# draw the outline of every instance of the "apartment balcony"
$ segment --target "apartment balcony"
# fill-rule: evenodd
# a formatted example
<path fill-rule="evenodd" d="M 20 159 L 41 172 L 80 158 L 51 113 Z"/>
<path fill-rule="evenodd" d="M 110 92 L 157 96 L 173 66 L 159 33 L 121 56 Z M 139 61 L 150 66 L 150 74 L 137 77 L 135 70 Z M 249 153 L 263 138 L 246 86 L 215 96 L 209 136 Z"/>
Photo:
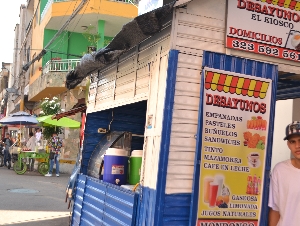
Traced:
<path fill-rule="evenodd" d="M 65 59 L 61 60 L 57 59 L 55 60 L 51 59 L 53 60 L 47 62 L 43 67 L 38 69 L 43 72 L 33 83 L 29 85 L 28 100 L 31 101 L 38 101 L 46 97 L 52 97 L 67 91 L 65 86 L 66 76 L 68 72 L 76 68 L 76 66 L 80 63 L 80 59 Z M 75 89 L 85 89 L 87 79 L 84 79 Z"/>
<path fill-rule="evenodd" d="M 105 21 L 106 25 L 104 34 L 109 37 L 113 37 L 121 30 L 123 25 L 129 22 L 133 19 L 138 15 L 138 10 L 136 6 L 129 2 L 133 0 L 103 0 L 101 1 L 89 1 L 76 16 L 72 19 L 72 23 L 69 24 L 65 30 L 68 31 L 80 33 L 84 32 L 84 28 L 87 26 L 93 26 L 98 27 L 98 21 Z M 63 24 L 67 21 L 74 11 L 78 6 L 82 0 L 48 0 L 45 6 L 42 10 L 41 19 L 41 26 L 47 29 L 55 30 L 59 30 Z"/>

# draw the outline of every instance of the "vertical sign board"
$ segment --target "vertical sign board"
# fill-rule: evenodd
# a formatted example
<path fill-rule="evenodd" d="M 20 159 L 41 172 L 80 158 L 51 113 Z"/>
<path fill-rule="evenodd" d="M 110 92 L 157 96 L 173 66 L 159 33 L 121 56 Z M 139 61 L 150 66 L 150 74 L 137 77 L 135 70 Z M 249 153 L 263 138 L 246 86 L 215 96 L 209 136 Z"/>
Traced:
<path fill-rule="evenodd" d="M 272 82 L 273 80 L 209 68 L 204 68 L 203 72 L 205 77 L 203 104 L 203 118 L 201 163 L 198 205 L 198 215 L 197 226 L 233 225 L 254 226 L 259 225 L 260 213 L 262 197 L 265 163 L 268 135 L 270 109 Z"/>
<path fill-rule="evenodd" d="M 230 0 L 228 2 L 227 26 L 226 33 L 226 47 L 251 52 L 298 62 L 300 62 L 300 2 L 295 0 Z"/>

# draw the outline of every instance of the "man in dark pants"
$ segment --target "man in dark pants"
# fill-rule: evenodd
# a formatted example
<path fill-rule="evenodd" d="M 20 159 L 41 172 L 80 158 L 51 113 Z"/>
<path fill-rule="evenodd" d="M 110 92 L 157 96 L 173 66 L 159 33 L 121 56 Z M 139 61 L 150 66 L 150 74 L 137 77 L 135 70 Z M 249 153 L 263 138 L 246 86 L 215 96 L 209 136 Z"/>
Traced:
<path fill-rule="evenodd" d="M 6 137 L 1 141 L 3 142 L 5 147 L 4 150 L 4 165 L 8 167 L 9 169 L 11 166 L 11 157 L 9 152 L 9 148 L 11 147 L 13 143 L 10 137 L 10 134 L 8 133 L 6 133 Z"/>

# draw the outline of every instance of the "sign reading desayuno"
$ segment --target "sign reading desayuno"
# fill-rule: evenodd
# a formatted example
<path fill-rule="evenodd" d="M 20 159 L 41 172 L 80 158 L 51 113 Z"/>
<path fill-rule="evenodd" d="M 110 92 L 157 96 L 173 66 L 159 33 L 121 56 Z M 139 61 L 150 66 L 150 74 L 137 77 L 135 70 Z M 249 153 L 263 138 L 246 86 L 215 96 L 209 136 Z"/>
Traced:
<path fill-rule="evenodd" d="M 269 124 L 271 93 L 272 95 L 272 81 L 273 80 L 209 68 L 203 68 L 203 74 L 205 77 L 202 112 L 203 112 L 202 144 L 200 178 L 199 182 L 198 215 L 197 226 L 237 225 L 244 226 L 258 226 L 260 219 L 264 176 Z"/>
<path fill-rule="evenodd" d="M 228 0 L 228 12 L 226 38 L 226 47 L 241 50 L 294 61 L 300 62 L 300 2 L 295 0 Z"/>

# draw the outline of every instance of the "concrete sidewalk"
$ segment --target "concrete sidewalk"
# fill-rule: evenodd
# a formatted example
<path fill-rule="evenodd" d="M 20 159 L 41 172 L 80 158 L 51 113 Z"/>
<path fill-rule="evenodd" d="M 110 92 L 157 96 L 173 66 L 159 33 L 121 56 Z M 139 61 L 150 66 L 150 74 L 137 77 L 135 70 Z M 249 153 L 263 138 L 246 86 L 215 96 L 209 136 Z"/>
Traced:
<path fill-rule="evenodd" d="M 46 177 L 35 171 L 33 172 L 26 172 L 22 175 L 17 175 L 12 168 L 9 170 L 4 167 L 0 167 L 0 225 L 31 226 L 37 226 L 41 225 L 46 226 L 65 226 L 69 225 L 69 218 L 72 208 L 68 209 L 68 205 L 65 201 L 66 192 L 66 187 L 69 180 L 69 174 L 60 174 L 60 178 L 55 176 L 50 177 Z"/>

